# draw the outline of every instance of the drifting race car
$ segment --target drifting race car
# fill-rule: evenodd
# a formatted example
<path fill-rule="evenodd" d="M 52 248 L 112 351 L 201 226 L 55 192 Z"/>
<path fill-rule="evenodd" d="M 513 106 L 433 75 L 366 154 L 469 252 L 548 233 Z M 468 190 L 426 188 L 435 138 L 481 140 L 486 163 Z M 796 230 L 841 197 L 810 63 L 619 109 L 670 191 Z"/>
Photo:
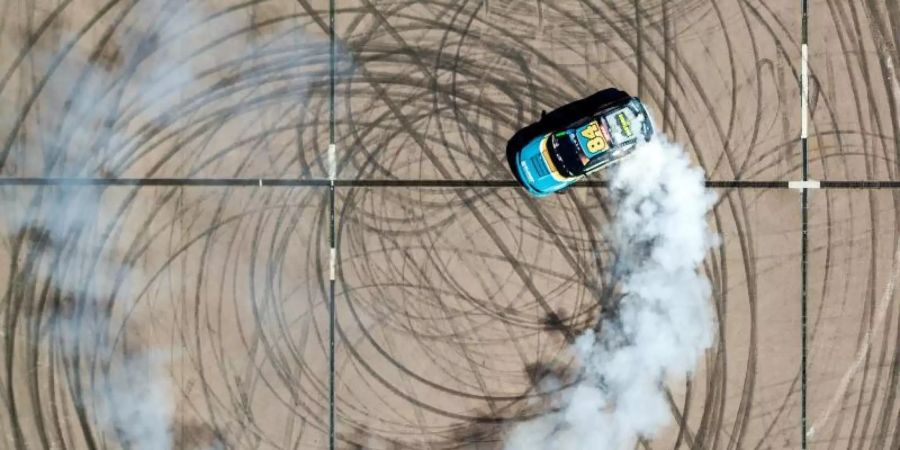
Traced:
<path fill-rule="evenodd" d="M 561 107 L 548 114 L 543 114 L 539 122 L 528 126 L 516 133 L 507 145 L 507 156 L 512 170 L 517 179 L 533 196 L 542 197 L 558 192 L 590 174 L 611 166 L 631 154 L 640 142 L 649 141 L 654 132 L 652 121 L 643 103 L 637 98 L 615 89 L 606 89 L 586 98 Z"/>

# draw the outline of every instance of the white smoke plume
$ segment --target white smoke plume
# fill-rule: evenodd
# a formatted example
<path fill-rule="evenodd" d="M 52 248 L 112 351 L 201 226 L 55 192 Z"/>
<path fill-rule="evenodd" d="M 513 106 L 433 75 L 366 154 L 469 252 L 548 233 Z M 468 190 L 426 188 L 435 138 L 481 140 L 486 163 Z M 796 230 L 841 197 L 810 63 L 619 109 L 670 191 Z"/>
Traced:
<path fill-rule="evenodd" d="M 97 417 L 99 422 L 108 428 L 108 432 L 114 432 L 122 446 L 150 450 L 166 450 L 172 448 L 173 441 L 170 426 L 174 407 L 172 399 L 174 389 L 165 372 L 165 355 L 145 354 L 129 357 L 111 369 L 106 389 L 97 391 L 95 401 L 98 405 Z"/>
<path fill-rule="evenodd" d="M 50 76 L 22 129 L 17 131 L 15 150 L 0 168 L 4 176 L 99 177 L 166 176 L 153 172 L 167 156 L 154 156 L 152 149 L 164 148 L 163 139 L 146 137 L 174 135 L 195 116 L 238 115 L 238 100 L 265 111 L 249 92 L 261 97 L 281 91 L 280 99 L 296 110 L 312 80 L 322 78 L 315 55 L 324 55 L 324 43 L 302 32 L 293 21 L 269 26 L 250 38 L 237 33 L 253 25 L 223 11 L 208 10 L 196 3 L 165 0 L 146 0 L 123 7 L 128 17 L 104 46 L 103 58 L 95 58 L 80 47 L 61 53 L 72 36 L 63 30 L 60 42 L 31 53 L 36 65 L 49 72 L 59 59 L 59 68 Z M 131 253 L 152 237 L 140 232 L 144 219 L 139 211 L 155 208 L 147 196 L 137 196 L 123 204 L 130 191 L 80 186 L 0 190 L 0 240 L 25 236 L 38 263 L 21 267 L 18 279 L 42 288 L 44 282 L 60 292 L 60 305 L 34 319 L 45 331 L 44 338 L 33 345 L 50 345 L 67 364 L 78 364 L 85 376 L 78 372 L 79 395 L 71 394 L 71 401 L 84 410 L 97 438 L 114 447 L 159 450 L 181 447 L 171 432 L 179 404 L 168 363 L 177 350 L 142 339 L 153 333 L 153 324 L 142 315 L 148 307 L 137 298 L 141 289 L 151 282 L 153 271 L 140 265 Z M 280 74 L 296 76 L 289 84 L 252 76 L 257 67 L 279 67 L 277 57 L 297 63 Z M 168 150 L 175 166 L 182 161 L 188 177 L 208 157 L 207 153 Z M 7 88 L 0 110 L 10 118 L 20 113 L 15 92 Z M 13 133 L 10 121 L 0 119 L 0 141 Z M 212 137 L 196 144 L 220 150 L 211 143 Z M 188 149 L 189 144 L 180 141 L 170 145 Z M 22 288 L 15 295 L 27 296 L 32 291 Z M 263 115 L 247 114 L 246 123 Z M 207 99 L 216 99 L 203 109 L 200 105 Z M 247 155 L 236 150 L 235 160 Z"/>
<path fill-rule="evenodd" d="M 680 147 L 659 136 L 641 147 L 613 171 L 611 185 L 615 213 L 608 235 L 617 258 L 613 271 L 622 297 L 612 311 L 605 311 L 596 328 L 577 337 L 572 350 L 581 368 L 575 385 L 558 393 L 552 412 L 513 426 L 505 442 L 505 450 L 609 450 L 632 449 L 639 438 L 651 438 L 670 422 L 670 411 L 662 388 L 666 381 L 689 376 L 714 338 L 714 321 L 709 303 L 711 290 L 708 281 L 698 270 L 707 252 L 718 241 L 707 227 L 706 216 L 715 201 L 714 195 L 705 189 L 703 171 L 692 166 Z"/>

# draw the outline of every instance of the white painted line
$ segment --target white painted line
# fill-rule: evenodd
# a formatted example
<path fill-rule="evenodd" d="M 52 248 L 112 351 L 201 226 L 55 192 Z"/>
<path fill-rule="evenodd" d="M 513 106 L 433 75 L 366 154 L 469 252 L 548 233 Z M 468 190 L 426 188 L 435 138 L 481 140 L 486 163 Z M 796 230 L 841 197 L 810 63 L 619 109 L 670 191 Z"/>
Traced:
<path fill-rule="evenodd" d="M 336 249 L 331 247 L 330 252 L 330 272 L 329 270 L 330 278 L 328 278 L 332 281 L 336 279 Z"/>
<path fill-rule="evenodd" d="M 809 85 L 808 62 L 808 48 L 807 44 L 802 44 L 801 49 L 801 138 L 804 139 L 808 137 L 808 117 Z"/>
<path fill-rule="evenodd" d="M 788 187 L 791 189 L 820 189 L 820 182 L 815 180 L 809 180 L 807 181 L 789 181 Z"/>
<path fill-rule="evenodd" d="M 259 187 L 262 187 L 263 185 L 263 180 L 261 179 L 258 180 Z"/>
<path fill-rule="evenodd" d="M 333 143 L 328 145 L 328 151 L 329 179 L 333 181 L 336 177 L 336 147 Z"/>

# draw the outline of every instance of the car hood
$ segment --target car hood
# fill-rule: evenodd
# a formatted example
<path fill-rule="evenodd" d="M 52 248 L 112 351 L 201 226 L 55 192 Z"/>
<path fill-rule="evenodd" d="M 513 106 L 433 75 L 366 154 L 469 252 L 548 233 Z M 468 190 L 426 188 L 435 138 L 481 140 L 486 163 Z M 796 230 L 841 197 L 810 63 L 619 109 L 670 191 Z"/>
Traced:
<path fill-rule="evenodd" d="M 553 163 L 547 151 L 547 141 L 549 134 L 535 139 L 524 147 L 520 153 L 517 163 L 522 173 L 523 182 L 527 184 L 532 190 L 541 193 L 548 193 L 560 188 L 560 185 L 569 184 L 572 180 L 561 175 Z"/>

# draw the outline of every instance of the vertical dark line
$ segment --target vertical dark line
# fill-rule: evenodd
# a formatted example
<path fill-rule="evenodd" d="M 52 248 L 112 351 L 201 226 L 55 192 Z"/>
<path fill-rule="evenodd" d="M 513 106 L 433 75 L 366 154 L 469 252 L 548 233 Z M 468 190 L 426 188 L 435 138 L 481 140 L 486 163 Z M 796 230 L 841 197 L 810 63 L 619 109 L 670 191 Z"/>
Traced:
<path fill-rule="evenodd" d="M 666 133 L 670 131 L 669 110 L 670 72 L 670 48 L 672 44 L 670 41 L 668 6 L 669 2 L 665 1 L 662 4 L 663 26 L 664 70 L 663 95 L 663 132 Z"/>
<path fill-rule="evenodd" d="M 538 20 L 538 27 L 539 33 L 543 33 L 543 7 L 542 0 L 537 0 Z"/>
<path fill-rule="evenodd" d="M 335 142 L 335 0 L 329 0 L 329 59 L 330 65 L 329 108 L 330 113 L 329 126 L 329 146 L 328 167 L 330 180 L 329 187 L 329 271 L 329 389 L 329 450 L 335 450 L 335 348 L 336 308 L 335 296 L 336 244 L 335 213 L 335 185 L 333 177 L 334 169 L 331 165 L 336 164 L 337 156 L 332 154 Z"/>
<path fill-rule="evenodd" d="M 301 179 L 308 178 L 310 174 L 308 170 L 303 170 L 308 167 L 304 157 L 302 138 L 302 128 L 298 125 L 295 129 L 295 134 L 296 145 L 298 160 L 298 178 Z"/>
<path fill-rule="evenodd" d="M 643 95 L 643 60 L 642 47 L 643 35 L 640 24 L 640 17 L 639 0 L 634 0 L 635 22 L 635 28 L 637 39 L 637 49 L 636 53 L 637 65 L 637 95 L 642 98 Z"/>
<path fill-rule="evenodd" d="M 335 373 L 335 341 L 336 313 L 335 290 L 336 284 L 335 280 L 336 262 L 335 221 L 335 187 L 332 179 L 329 191 L 330 200 L 330 212 L 329 216 L 330 228 L 330 244 L 329 267 L 330 276 L 329 283 L 329 450 L 335 450 L 335 384 L 336 380 Z"/>
<path fill-rule="evenodd" d="M 801 137 L 802 171 L 801 175 L 803 181 L 808 181 L 809 177 L 808 164 L 808 138 L 804 137 Z"/>
<path fill-rule="evenodd" d="M 336 61 L 335 50 L 335 0 L 329 0 L 329 22 L 330 44 L 330 53 L 329 57 L 330 63 L 330 74 L 329 97 L 330 114 L 329 129 L 329 143 L 334 145 L 335 139 L 335 65 Z"/>
<path fill-rule="evenodd" d="M 802 163 L 802 181 L 808 181 L 808 142 L 807 138 L 801 138 Z"/>
<path fill-rule="evenodd" d="M 808 268 L 807 264 L 808 252 L 808 224 L 809 190 L 805 188 L 801 191 L 801 309 L 801 449 L 806 450 L 808 446 L 807 437 L 808 421 L 807 402 L 807 342 L 808 336 L 807 332 Z M 806 92 L 801 92 L 802 100 L 808 107 L 808 80 L 809 76 L 807 63 L 808 57 L 808 0 L 801 0 L 801 45 L 805 47 L 807 60 L 802 61 L 805 79 L 801 80 L 801 84 L 807 87 Z M 808 138 L 805 133 L 801 137 L 802 167 L 802 181 L 808 181 Z M 809 112 L 807 107 L 805 111 L 806 117 L 802 117 L 801 120 L 808 121 Z"/>
<path fill-rule="evenodd" d="M 801 193 L 801 234 L 801 345 L 801 449 L 807 450 L 807 334 L 807 303 L 808 273 L 807 269 L 808 243 L 808 215 L 809 189 L 803 189 Z"/>
<path fill-rule="evenodd" d="M 807 43 L 808 41 L 808 0 L 801 0 L 802 21 L 801 38 L 801 43 Z"/>

